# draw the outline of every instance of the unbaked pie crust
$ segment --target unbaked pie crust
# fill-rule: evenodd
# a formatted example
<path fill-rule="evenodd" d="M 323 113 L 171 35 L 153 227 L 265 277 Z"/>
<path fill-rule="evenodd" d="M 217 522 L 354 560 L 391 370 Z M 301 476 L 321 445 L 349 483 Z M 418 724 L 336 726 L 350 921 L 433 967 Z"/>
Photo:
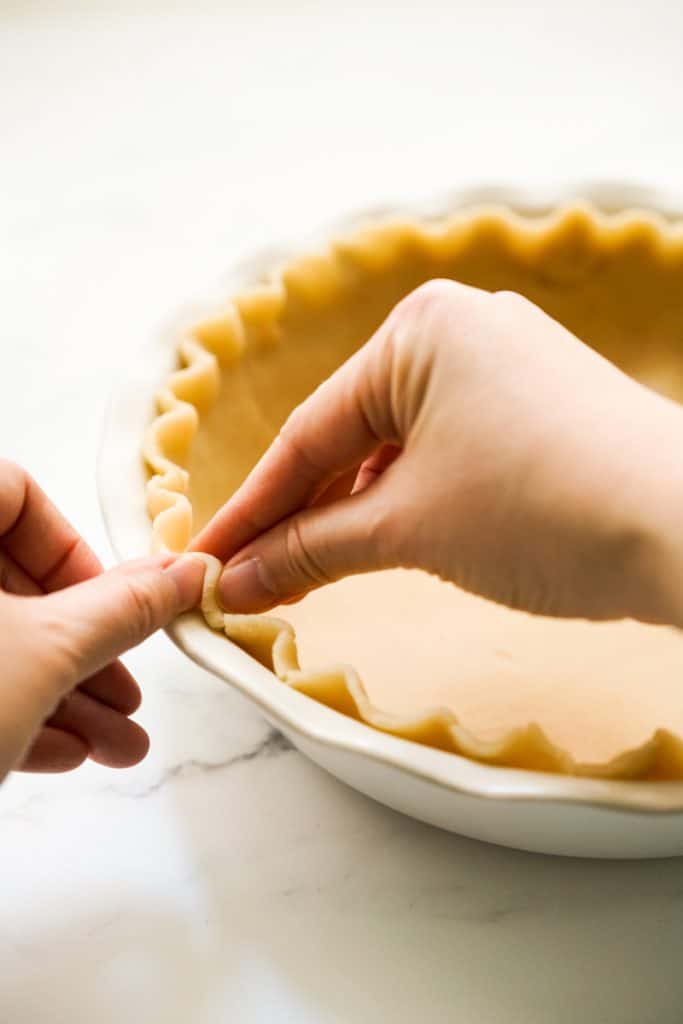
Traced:
<path fill-rule="evenodd" d="M 156 396 L 157 412 L 144 441 L 144 456 L 150 472 L 146 495 L 155 548 L 183 552 L 192 536 L 237 488 L 294 407 L 371 335 L 397 301 L 422 281 L 447 276 L 491 290 L 520 291 L 634 377 L 677 400 L 683 400 L 683 231 L 679 225 L 642 212 L 608 215 L 580 204 L 541 217 L 523 217 L 503 208 L 472 209 L 440 221 L 392 220 L 372 223 L 336 240 L 322 251 L 293 259 L 268 278 L 238 292 L 210 315 L 178 330 L 179 369 L 172 373 Z M 424 573 L 402 570 L 358 576 L 336 583 L 271 616 L 223 614 L 213 596 L 221 564 L 206 554 L 207 570 L 202 608 L 209 627 L 220 629 L 288 685 L 335 710 L 400 737 L 494 765 L 604 778 L 681 779 L 683 768 L 683 635 L 674 630 L 631 622 L 601 624 L 533 617 L 480 600 Z M 354 666 L 329 664 L 341 652 Z"/>

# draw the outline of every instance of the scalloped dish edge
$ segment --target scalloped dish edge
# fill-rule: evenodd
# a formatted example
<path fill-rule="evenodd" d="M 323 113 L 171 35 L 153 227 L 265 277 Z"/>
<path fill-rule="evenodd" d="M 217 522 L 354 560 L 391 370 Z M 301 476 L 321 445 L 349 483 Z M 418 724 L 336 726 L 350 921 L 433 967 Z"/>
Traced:
<path fill-rule="evenodd" d="M 223 369 L 238 361 L 248 343 L 245 325 L 257 323 L 263 339 L 277 344 L 277 321 L 287 302 L 287 276 L 295 277 L 299 290 L 303 282 L 311 294 L 325 293 L 340 255 L 371 267 L 392 266 L 408 241 L 452 254 L 474 230 L 502 231 L 509 245 L 538 253 L 568 231 L 588 232 L 600 247 L 616 250 L 636 237 L 648 240 L 661 259 L 683 256 L 683 223 L 667 221 L 662 215 L 638 210 L 604 214 L 588 204 L 576 202 L 543 215 L 521 215 L 504 206 L 476 206 L 435 221 L 399 218 L 373 222 L 331 242 L 326 251 L 300 256 L 281 266 L 264 281 L 239 291 L 217 315 L 189 325 L 178 346 L 181 368 L 172 372 L 156 395 L 157 414 L 148 428 L 143 445 L 143 456 L 151 475 L 146 484 L 146 509 L 152 524 L 152 549 L 184 552 L 192 535 L 192 507 L 187 494 L 190 475 L 182 466 L 198 428 L 201 414 L 217 398 Z M 683 740 L 668 730 L 658 728 L 647 741 L 602 764 L 580 763 L 551 741 L 536 722 L 513 730 L 495 742 L 486 742 L 465 729 L 450 710 L 438 707 L 407 719 L 386 713 L 373 706 L 355 669 L 341 665 L 313 672 L 300 669 L 294 630 L 290 624 L 274 616 L 226 614 L 218 607 L 214 592 L 222 564 L 210 555 L 191 553 L 207 565 L 201 609 L 208 627 L 220 631 L 272 672 L 283 683 L 330 708 L 382 732 L 494 766 L 601 779 L 656 780 L 683 779 Z"/>

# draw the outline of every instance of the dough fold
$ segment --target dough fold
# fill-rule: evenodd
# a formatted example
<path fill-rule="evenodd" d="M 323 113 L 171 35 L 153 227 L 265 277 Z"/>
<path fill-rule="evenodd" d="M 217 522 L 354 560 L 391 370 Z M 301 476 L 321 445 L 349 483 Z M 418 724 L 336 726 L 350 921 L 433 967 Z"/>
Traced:
<path fill-rule="evenodd" d="M 648 252 L 660 268 L 679 266 L 683 260 L 682 228 L 645 213 L 607 215 L 581 204 L 543 217 L 521 217 L 505 209 L 469 210 L 447 220 L 423 223 L 403 219 L 371 224 L 331 243 L 326 251 L 293 259 L 266 281 L 242 291 L 223 307 L 190 328 L 178 343 L 180 368 L 170 375 L 156 395 L 157 414 L 147 430 L 142 453 L 150 473 L 146 489 L 146 506 L 152 525 L 153 550 L 185 551 L 194 531 L 187 464 L 202 417 L 216 400 L 223 375 L 239 364 L 245 352 L 262 351 L 282 343 L 282 323 L 290 308 L 320 310 L 339 302 L 349 280 L 386 273 L 412 259 L 438 267 L 440 260 L 453 259 L 462 248 L 493 238 L 523 266 L 539 267 L 553 288 L 570 287 L 580 275 L 590 275 L 607 252 Z M 535 721 L 513 730 L 495 742 L 485 741 L 464 727 L 449 708 L 426 709 L 419 715 L 398 717 L 373 706 L 357 672 L 348 665 L 333 665 L 318 671 L 301 670 L 293 627 L 279 617 L 224 614 L 216 602 L 215 588 L 221 566 L 212 556 L 196 554 L 207 566 L 201 610 L 208 627 L 219 630 L 273 672 L 280 681 L 312 699 L 383 732 L 492 765 L 606 779 L 683 779 L 683 742 L 668 729 L 657 729 L 646 742 L 603 763 L 581 763 L 551 741 Z"/>

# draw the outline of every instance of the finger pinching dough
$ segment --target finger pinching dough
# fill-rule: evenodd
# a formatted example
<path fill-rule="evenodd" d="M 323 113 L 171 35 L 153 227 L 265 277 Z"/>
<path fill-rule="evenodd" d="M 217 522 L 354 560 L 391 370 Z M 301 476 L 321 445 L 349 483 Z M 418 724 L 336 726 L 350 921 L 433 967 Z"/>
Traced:
<path fill-rule="evenodd" d="M 491 290 L 519 291 L 631 375 L 672 398 L 683 402 L 683 228 L 645 213 L 606 215 L 586 206 L 573 206 L 548 216 L 523 218 L 505 209 L 476 209 L 439 222 L 392 220 L 373 224 L 333 241 L 325 251 L 291 260 L 269 278 L 232 296 L 203 319 L 177 327 L 179 367 L 157 392 L 157 412 L 143 444 L 148 471 L 147 502 L 155 548 L 183 551 L 193 535 L 232 494 L 277 433 L 290 411 L 369 337 L 400 298 L 427 279 L 444 276 Z M 683 779 L 683 633 L 628 621 L 606 624 L 538 618 L 499 607 L 418 571 L 394 570 L 345 579 L 269 616 L 223 615 L 212 596 L 220 565 L 208 555 L 203 609 L 209 626 L 224 632 L 289 685 L 336 710 L 401 737 L 497 765 L 597 777 L 659 779 Z"/>

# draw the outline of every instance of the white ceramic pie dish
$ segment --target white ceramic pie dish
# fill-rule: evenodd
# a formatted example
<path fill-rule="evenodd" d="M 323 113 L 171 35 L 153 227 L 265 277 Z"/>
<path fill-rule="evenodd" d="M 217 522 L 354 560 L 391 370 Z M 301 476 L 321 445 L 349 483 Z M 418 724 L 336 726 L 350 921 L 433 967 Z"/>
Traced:
<path fill-rule="evenodd" d="M 360 791 L 412 817 L 464 835 L 522 849 L 564 855 L 620 858 L 670 856 L 683 853 L 683 782 L 640 782 L 606 781 L 492 767 L 387 735 L 330 709 L 283 685 L 273 674 L 217 632 L 210 631 L 198 613 L 183 615 L 168 631 L 173 641 L 193 660 L 232 685 L 259 706 L 265 717 L 316 763 Z M 135 367 L 112 398 L 108 410 L 98 468 L 99 493 L 107 529 L 117 556 L 123 560 L 148 552 L 151 530 L 144 504 L 146 473 L 140 453 L 143 434 L 153 415 L 153 393 L 176 363 L 175 335 L 170 327 L 139 346 Z M 380 211 L 368 211 L 333 225 L 323 236 L 260 253 L 237 266 L 218 283 L 218 295 L 225 295 L 262 276 L 297 251 L 306 250 L 378 212 L 438 217 L 468 205 L 497 202 L 524 213 L 539 213 L 581 197 L 607 212 L 637 206 L 671 216 L 683 210 L 671 197 L 621 185 L 578 186 L 541 195 L 508 188 L 464 189 L 428 206 L 404 204 Z M 170 323 L 210 308 L 211 294 L 182 309 Z"/>

